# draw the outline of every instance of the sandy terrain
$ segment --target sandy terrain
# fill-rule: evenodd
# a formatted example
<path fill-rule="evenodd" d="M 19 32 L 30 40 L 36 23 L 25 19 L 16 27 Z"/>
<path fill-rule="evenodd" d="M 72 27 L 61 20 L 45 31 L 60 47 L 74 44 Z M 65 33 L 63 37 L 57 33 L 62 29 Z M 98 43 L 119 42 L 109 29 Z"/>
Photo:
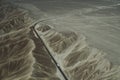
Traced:
<path fill-rule="evenodd" d="M 22 4 L 22 6 L 23 6 L 35 15 L 37 20 L 38 19 L 49 19 L 49 20 L 45 22 L 55 27 L 59 30 L 67 29 L 74 30 L 79 33 L 81 34 L 81 33 L 85 35 L 87 38 L 88 43 L 92 46 L 96 47 L 108 53 L 108 58 L 115 63 L 120 64 L 120 42 L 120 22 L 119 24 L 120 18 L 120 2 L 116 0 L 117 1 L 104 0 L 100 1 L 96 0 L 90 1 L 84 0 L 86 1 L 78 1 L 77 3 L 77 0 L 75 1 L 59 1 L 53 0 L 55 1 L 46 0 L 48 1 L 40 0 L 41 1 L 36 0 L 34 1 L 30 0 L 29 2 L 27 1 L 20 0 L 16 2 L 18 2 Z M 44 14 L 44 18 L 43 16 Z M 42 18 L 41 17 L 42 15 Z"/>
<path fill-rule="evenodd" d="M 120 38 L 119 34 L 120 28 L 119 24 L 120 16 L 120 9 L 119 11 L 120 6 L 120 2 L 118 0 L 112 1 L 114 0 L 100 0 L 102 1 L 94 0 L 90 1 L 86 0 L 73 0 L 60 0 L 62 1 L 55 0 L 51 1 L 49 0 L 43 1 L 45 0 L 24 0 L 10 0 L 12 1 L 17 5 L 19 5 L 19 7 L 23 8 L 29 11 L 31 17 L 37 20 L 45 20 L 35 26 L 35 29 L 31 28 L 32 30 L 30 34 L 29 35 L 33 40 L 35 44 L 35 48 L 31 53 L 33 59 L 34 56 L 34 60 L 30 59 L 33 63 L 30 62 L 31 63 L 29 67 L 30 71 L 24 76 L 20 76 L 19 80 L 24 79 L 28 79 L 32 80 L 36 79 L 49 80 L 61 80 L 59 79 L 64 80 L 61 78 L 65 78 L 65 80 L 79 80 L 77 79 L 86 80 L 102 80 L 100 79 L 107 80 L 109 79 L 114 80 L 119 80 L 119 76 L 120 70 L 118 66 L 114 65 L 115 64 L 120 64 L 120 49 L 119 51 L 120 45 Z M 5 28 L 1 28 L 0 34 L 9 33 L 9 26 L 8 26 L 9 20 L 10 20 L 12 25 L 10 25 L 10 27 L 14 30 L 14 26 L 15 26 L 15 30 L 20 27 L 24 24 L 24 22 L 28 24 L 23 25 L 29 25 L 27 22 L 31 22 L 33 20 L 30 18 L 28 18 L 24 16 L 18 16 L 18 18 L 14 18 L 15 14 L 12 20 L 17 24 L 21 25 L 16 27 L 8 17 L 7 20 L 8 20 L 8 24 L 0 24 Z M 5 75 L 1 76 L 4 71 L 2 68 L 0 77 L 4 80 L 6 80 L 10 77 L 10 80 L 14 79 L 14 77 L 10 76 L 9 77 L 9 70 L 7 75 Z M 6 50 L 2 51 L 3 44 L 1 41 L 1 56 L 5 51 Z M 11 70 L 11 67 L 10 67 L 12 63 L 10 63 L 5 69 Z M 12 31 L 10 32 L 14 34 L 13 37 L 18 34 L 15 31 L 15 35 Z M 21 18 L 27 20 L 22 23 L 22 19 L 18 19 Z M 33 44 L 34 43 L 29 43 L 28 48 L 33 46 L 29 46 Z M 20 32 L 20 36 L 22 33 L 22 35 L 27 31 L 23 31 L 24 32 Z M 16 40 L 16 36 L 14 40 L 19 41 L 18 39 Z M 31 71 L 31 66 L 33 69 L 33 71 Z M 29 61 L 29 59 L 25 59 L 24 61 L 27 60 Z M 8 36 L 8 40 L 9 42 L 9 37 Z M 12 40 L 12 36 L 11 38 L 10 40 Z M 6 45 L 9 43 L 5 43 Z M 12 51 L 16 51 L 16 49 Z M 21 52 L 22 54 L 22 50 L 20 50 Z M 28 35 L 27 37 L 24 38 L 28 38 Z M 18 44 L 21 46 L 23 45 Z M 8 59 L 9 57 L 5 58 Z M 13 44 L 12 41 L 11 44 Z M 1 18 L 2 20 L 2 15 Z M 4 63 L 4 58 L 3 61 Z M 21 66 L 16 66 L 19 67 Z M 34 78 L 29 78 L 32 77 Z M 3 22 L 4 23 L 4 19 Z"/>

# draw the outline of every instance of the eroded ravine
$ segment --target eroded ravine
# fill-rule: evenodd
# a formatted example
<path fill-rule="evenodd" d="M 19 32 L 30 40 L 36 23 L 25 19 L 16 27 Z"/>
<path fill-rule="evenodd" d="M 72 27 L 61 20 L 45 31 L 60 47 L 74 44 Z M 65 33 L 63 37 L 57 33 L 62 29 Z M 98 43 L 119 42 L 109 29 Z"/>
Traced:
<path fill-rule="evenodd" d="M 6 5 L 2 5 L 0 8 L 0 14 L 5 16 L 0 17 L 0 79 L 3 80 L 63 80 L 60 71 L 58 71 L 57 67 L 49 55 L 45 48 L 45 46 L 46 46 L 52 56 L 60 67 L 63 73 L 65 73 L 65 76 L 67 76 L 68 80 L 118 80 L 120 79 L 119 74 L 120 76 L 120 69 L 119 65 L 113 65 L 106 57 L 107 54 L 99 50 L 88 45 L 83 35 L 78 35 L 77 33 L 69 31 L 58 31 L 54 28 L 49 27 L 51 26 L 45 25 L 40 26 L 42 25 L 37 24 L 37 26 L 35 26 L 35 30 L 38 34 L 37 36 L 31 28 L 32 27 L 34 27 L 34 25 L 30 25 L 35 22 L 26 14 L 28 13 L 23 10 L 24 9 L 20 9 L 14 6 L 12 7 L 7 4 Z M 39 40 L 38 36 L 43 40 L 43 42 Z M 45 43 L 45 45 L 42 44 Z"/>
<path fill-rule="evenodd" d="M 39 35 L 43 40 L 43 41 L 46 45 L 50 52 L 57 62 L 62 69 L 65 73 L 67 76 L 69 80 L 119 80 L 120 71 L 120 67 L 115 65 L 111 65 L 113 64 L 105 57 L 107 54 L 95 48 L 93 48 L 88 45 L 87 44 L 84 37 L 81 34 L 81 37 L 78 37 L 76 33 L 68 31 L 62 32 L 58 31 L 53 28 L 49 29 L 50 30 L 45 30 L 48 26 L 41 27 L 40 25 L 36 25 L 36 30 Z"/>

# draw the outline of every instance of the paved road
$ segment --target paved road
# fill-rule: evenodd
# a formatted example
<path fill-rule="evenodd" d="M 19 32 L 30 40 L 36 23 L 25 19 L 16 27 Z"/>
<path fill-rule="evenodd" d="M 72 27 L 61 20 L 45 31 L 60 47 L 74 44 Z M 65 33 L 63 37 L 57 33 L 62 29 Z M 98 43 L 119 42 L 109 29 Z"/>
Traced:
<path fill-rule="evenodd" d="M 100 49 L 108 53 L 108 58 L 112 61 L 117 64 L 120 64 L 120 3 L 118 0 L 112 1 L 114 0 L 107 0 L 105 1 L 101 0 L 86 1 L 88 0 L 83 1 L 75 0 L 77 1 L 70 0 L 62 1 L 53 0 L 55 1 L 46 0 L 48 1 L 40 0 L 42 1 L 36 0 L 29 0 L 29 2 L 26 0 L 26 2 L 23 1 L 25 7 L 29 8 L 29 9 L 33 14 L 37 16 L 37 18 L 41 18 L 41 15 L 51 19 L 52 20 L 47 21 L 47 23 L 54 26 L 59 30 L 68 29 L 77 31 L 80 34 L 84 34 L 87 38 L 88 43 L 92 46 Z M 21 0 L 18 1 L 21 2 Z"/>

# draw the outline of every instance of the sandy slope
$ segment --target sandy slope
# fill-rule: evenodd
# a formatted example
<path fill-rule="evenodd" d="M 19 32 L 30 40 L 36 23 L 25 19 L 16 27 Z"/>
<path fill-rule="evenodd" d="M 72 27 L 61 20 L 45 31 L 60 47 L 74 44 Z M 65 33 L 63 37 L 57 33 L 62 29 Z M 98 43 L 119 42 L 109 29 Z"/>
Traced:
<path fill-rule="evenodd" d="M 110 60 L 117 64 L 120 64 L 120 49 L 120 35 L 119 37 L 120 31 L 120 22 L 119 24 L 120 18 L 120 14 L 119 16 L 120 10 L 120 5 L 119 1 L 108 1 L 97 1 L 97 0 L 86 2 L 88 1 L 81 1 L 77 2 L 71 1 L 67 2 L 59 1 L 37 1 L 39 0 L 33 1 L 32 0 L 28 2 L 27 1 L 23 1 L 24 5 L 21 6 L 27 7 L 25 5 L 29 6 L 29 10 L 31 10 L 33 14 L 37 16 L 37 18 L 41 18 L 41 15 L 38 14 L 44 12 L 48 19 L 49 17 L 51 20 L 45 22 L 53 26 L 57 27 L 58 30 L 69 29 L 74 30 L 78 32 L 82 33 L 86 36 L 88 41 L 90 45 L 98 48 L 101 49 L 109 54 L 108 56 Z M 35 8 L 36 6 L 36 10 Z"/>
<path fill-rule="evenodd" d="M 111 64 L 109 62 L 109 59 L 111 61 L 115 64 L 119 64 L 119 55 L 120 57 L 119 50 L 119 43 L 120 45 L 119 38 L 120 40 L 119 32 L 120 28 L 119 27 L 119 19 L 120 21 L 119 12 L 119 3 L 114 2 L 108 3 L 102 2 L 101 4 L 100 2 L 96 3 L 92 2 L 93 3 L 83 2 L 79 2 L 81 3 L 75 2 L 55 2 L 57 1 L 50 2 L 52 1 L 44 2 L 33 2 L 31 1 L 32 4 L 27 3 L 19 3 L 20 6 L 25 8 L 29 10 L 31 14 L 32 15 L 37 19 L 42 19 L 51 18 L 43 23 L 45 23 L 55 27 L 55 28 L 57 32 L 53 33 L 54 31 L 47 34 L 46 35 L 45 37 L 48 41 L 50 45 L 50 48 L 53 48 L 53 51 L 57 53 L 66 53 L 64 54 L 59 56 L 59 54 L 55 55 L 54 56 L 62 68 L 66 73 L 68 77 L 72 80 L 78 80 L 79 78 L 87 80 L 92 79 L 90 80 L 96 79 L 100 79 L 105 78 L 103 79 L 108 79 L 112 72 L 113 73 L 117 71 L 118 71 L 113 65 L 111 68 Z M 101 54 L 96 54 L 100 52 L 99 51 L 93 50 L 93 52 L 89 51 L 89 47 L 86 47 L 89 45 L 84 45 L 84 39 L 82 43 L 81 39 L 77 39 L 74 33 L 69 32 L 65 32 L 65 28 L 66 29 L 72 30 L 78 33 L 77 37 L 78 37 L 82 36 L 78 34 L 82 34 L 81 33 L 87 36 L 87 40 L 90 46 L 93 46 L 102 50 L 108 53 L 107 55 L 108 59 Z M 37 59 L 38 56 L 38 60 L 35 61 L 41 62 L 43 60 L 39 60 L 39 58 L 43 58 L 43 56 L 39 56 L 35 55 L 36 59 Z M 98 77 L 93 76 L 89 75 L 90 73 L 94 74 L 94 71 Z M 49 77 L 52 79 L 59 79 L 56 77 Z M 70 45 L 72 45 L 70 49 L 66 50 Z M 62 31 L 63 33 L 56 33 L 60 31 Z M 70 43 L 74 43 L 75 40 L 75 42 L 74 46 Z M 77 41 L 76 43 L 76 39 L 81 41 Z M 91 54 L 93 55 L 89 54 L 86 53 L 93 53 Z M 42 63 L 44 64 L 45 59 Z M 82 49 L 80 45 L 84 46 L 82 47 Z M 59 42 L 57 44 L 56 40 L 57 41 Z M 83 65 L 84 66 L 86 67 L 84 69 Z M 105 74 L 101 74 L 101 72 L 103 73 Z M 39 73 L 34 72 L 37 74 Z M 81 71 L 81 74 L 77 74 L 80 73 Z M 54 33 L 53 34 L 53 35 L 50 34 Z M 60 38 L 63 37 L 62 39 Z M 49 58 L 44 58 L 47 59 Z"/>

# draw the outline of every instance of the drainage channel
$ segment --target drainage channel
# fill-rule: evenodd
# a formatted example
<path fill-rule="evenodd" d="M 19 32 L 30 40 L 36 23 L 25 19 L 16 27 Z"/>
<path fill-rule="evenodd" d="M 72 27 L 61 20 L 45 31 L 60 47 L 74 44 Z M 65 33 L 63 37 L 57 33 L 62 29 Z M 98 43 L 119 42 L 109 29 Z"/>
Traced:
<path fill-rule="evenodd" d="M 68 80 L 68 79 L 65 74 L 60 67 L 57 62 L 52 55 L 47 47 L 44 42 L 35 29 L 35 27 L 36 23 L 32 28 L 32 29 L 35 33 L 44 46 L 47 51 L 49 56 L 50 56 L 57 68 L 61 74 L 63 76 L 64 80 Z"/>

